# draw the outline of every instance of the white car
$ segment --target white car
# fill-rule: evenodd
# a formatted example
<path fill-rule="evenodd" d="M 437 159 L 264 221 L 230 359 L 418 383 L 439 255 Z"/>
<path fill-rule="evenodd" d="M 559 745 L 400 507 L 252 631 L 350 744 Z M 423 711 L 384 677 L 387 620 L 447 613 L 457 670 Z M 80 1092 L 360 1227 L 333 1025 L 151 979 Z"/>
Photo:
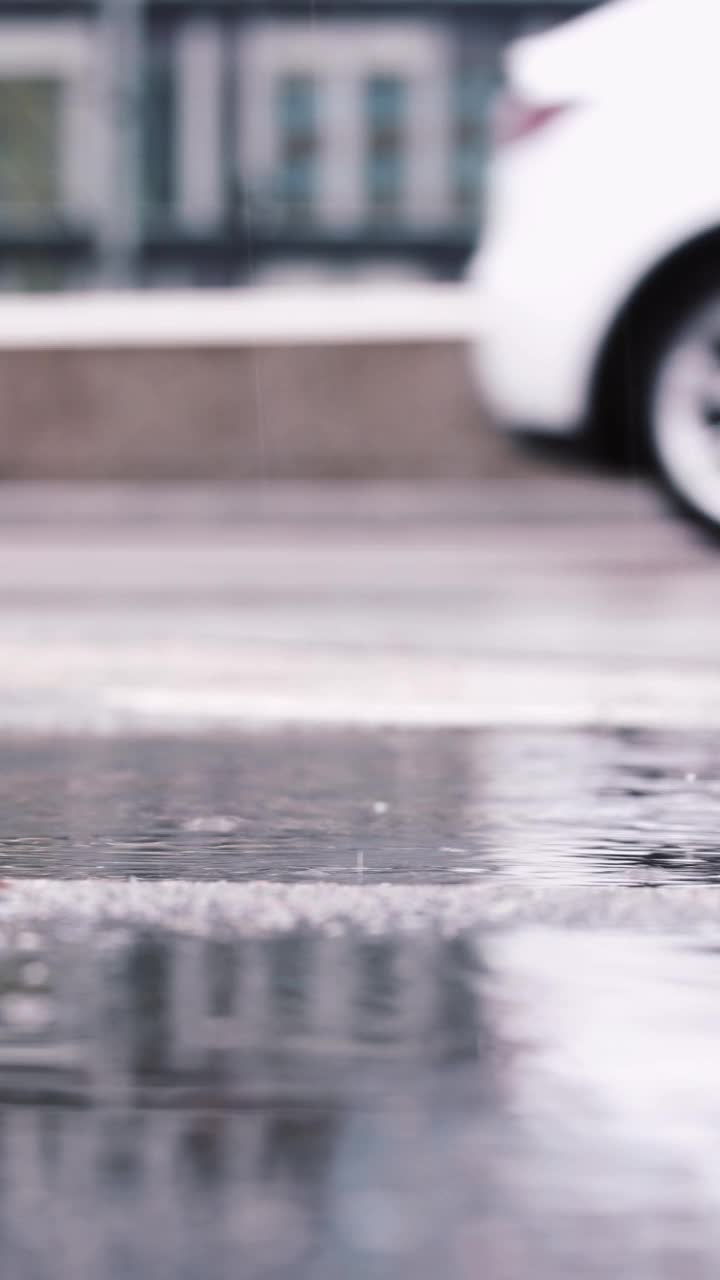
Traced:
<path fill-rule="evenodd" d="M 606 444 L 649 456 L 673 496 L 688 511 L 720 533 L 720 169 L 715 135 L 720 114 L 720 0 L 613 0 L 549 30 L 517 41 L 506 53 L 506 84 L 495 113 L 486 231 L 470 272 L 477 287 L 482 328 L 472 349 L 473 368 L 483 396 L 501 425 L 560 437 L 600 431 Z"/>

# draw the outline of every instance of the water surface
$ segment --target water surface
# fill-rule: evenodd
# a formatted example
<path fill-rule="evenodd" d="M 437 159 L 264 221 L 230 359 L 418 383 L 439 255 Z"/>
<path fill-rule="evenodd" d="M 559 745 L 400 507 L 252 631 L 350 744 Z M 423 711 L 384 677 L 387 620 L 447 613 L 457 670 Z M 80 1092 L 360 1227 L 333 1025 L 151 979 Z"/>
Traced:
<path fill-rule="evenodd" d="M 0 1251 L 3 1280 L 263 1280 L 438 1280 L 715 1280 L 720 1269 L 720 931 L 706 912 L 702 934 L 600 930 L 592 915 L 593 894 L 692 884 L 714 899 L 719 876 L 720 750 L 713 736 L 605 731 L 400 732 L 278 731 L 177 738 L 7 737 L 0 744 L 0 865 L 4 877 L 306 881 L 328 895 L 331 882 L 460 885 L 484 878 L 501 887 L 539 885 L 548 898 L 573 884 L 588 895 L 582 929 L 477 924 L 448 936 L 436 922 L 402 933 L 384 916 L 375 929 L 284 927 L 271 937 L 183 933 L 182 919 L 151 929 L 120 922 L 78 929 L 69 917 L 31 923 L 6 911 L 0 917 Z"/>
<path fill-rule="evenodd" d="M 610 731 L 353 731 L 276 729 L 238 734 L 157 738 L 6 738 L 0 741 L 0 875 L 185 877 L 191 879 L 351 879 L 357 876 L 397 882 L 460 881 L 480 876 L 513 877 L 569 884 L 715 882 L 720 879 L 720 747 L 716 735 Z"/>
<path fill-rule="evenodd" d="M 291 936 L 270 941 L 237 943 L 136 936 L 117 930 L 88 944 L 25 932 L 5 937 L 0 952 L 0 1240 L 4 1276 L 99 1280 L 249 1276 L 333 1280 L 338 1276 L 468 1280 L 575 1280 L 579 1276 L 687 1279 L 716 1276 L 720 1258 L 717 1064 L 720 1047 L 720 964 L 717 950 L 688 940 L 530 930 L 454 940 Z"/>

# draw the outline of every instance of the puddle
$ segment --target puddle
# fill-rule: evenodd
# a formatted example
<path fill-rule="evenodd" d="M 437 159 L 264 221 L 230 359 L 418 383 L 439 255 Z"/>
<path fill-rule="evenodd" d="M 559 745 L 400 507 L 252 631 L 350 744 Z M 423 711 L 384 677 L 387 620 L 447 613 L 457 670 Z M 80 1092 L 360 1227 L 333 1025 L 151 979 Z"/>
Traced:
<path fill-rule="evenodd" d="M 98 916 L 94 924 L 63 913 L 0 911 L 0 1251 L 7 1280 L 275 1279 L 432 1280 L 616 1280 L 715 1280 L 720 1264 L 720 1092 L 720 928 L 715 929 L 720 758 L 714 736 L 623 732 L 297 732 L 170 739 L 5 738 L 0 744 L 0 875 L 26 878 L 17 895 L 42 896 L 32 878 L 63 881 L 62 894 L 134 895 L 134 885 L 81 887 L 72 879 L 133 876 L 176 883 L 139 887 L 173 904 L 169 929 Z M 559 900 L 577 891 L 585 928 L 527 927 L 521 916 L 464 916 L 458 907 L 483 879 L 505 899 L 520 890 Z M 593 903 L 668 901 L 678 887 L 686 907 L 676 933 L 599 929 Z M 335 895 L 370 898 L 365 929 L 316 927 L 310 905 L 271 928 L 281 896 Z M 269 912 L 267 936 L 221 931 L 223 880 L 290 883 L 224 888 Z M 182 929 L 194 895 L 204 903 L 202 937 Z M 702 934 L 688 926 L 698 896 L 704 903 Z"/>
<path fill-rule="evenodd" d="M 720 883 L 720 754 L 716 735 L 573 731 L 394 732 L 325 730 L 263 731 L 189 738 L 6 738 L 0 741 L 0 876 L 133 876 L 153 878 L 390 881 L 401 883 L 461 882 L 496 876 L 569 885 Z"/>
<path fill-rule="evenodd" d="M 0 1237 L 4 1275 L 73 1278 L 280 1276 L 333 1280 L 338 1276 L 518 1280 L 632 1275 L 635 1280 L 715 1276 L 720 1259 L 717 1060 L 720 1047 L 720 954 L 688 941 L 538 930 L 443 941 L 436 937 L 320 940 L 304 934 L 263 942 L 217 942 L 134 935 L 118 930 L 82 944 L 27 932 L 6 938 L 0 950 Z"/>

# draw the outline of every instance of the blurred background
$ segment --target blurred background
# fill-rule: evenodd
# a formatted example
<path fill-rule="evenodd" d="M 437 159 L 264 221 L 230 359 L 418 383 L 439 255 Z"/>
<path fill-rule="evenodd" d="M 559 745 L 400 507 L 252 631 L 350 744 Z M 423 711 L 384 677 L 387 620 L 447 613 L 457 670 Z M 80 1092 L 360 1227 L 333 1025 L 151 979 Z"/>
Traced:
<path fill-rule="evenodd" d="M 476 237 L 481 215 L 489 107 L 498 81 L 500 52 L 509 39 L 593 6 L 571 0 L 143 0 L 3 0 L 0 4 L 0 289 L 55 290 L 114 285 L 180 287 L 323 278 L 455 279 L 461 275 Z"/>

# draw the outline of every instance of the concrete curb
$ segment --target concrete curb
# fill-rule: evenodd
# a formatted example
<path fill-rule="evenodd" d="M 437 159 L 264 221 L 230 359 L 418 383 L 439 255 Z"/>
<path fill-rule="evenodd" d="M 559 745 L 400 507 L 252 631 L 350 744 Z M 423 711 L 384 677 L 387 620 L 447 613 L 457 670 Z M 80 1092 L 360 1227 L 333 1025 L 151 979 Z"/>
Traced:
<path fill-rule="evenodd" d="M 534 469 L 527 459 L 489 429 L 470 382 L 466 343 L 482 325 L 480 296 L 457 284 L 309 288 L 5 297 L 0 302 L 0 478 L 42 480 L 177 481 L 349 479 L 448 479 L 521 475 Z"/>
<path fill-rule="evenodd" d="M 535 464 L 489 428 L 471 388 L 466 351 L 459 341 L 340 343 L 238 347 L 58 350 L 0 350 L 0 479 L 204 481 L 342 479 L 448 479 L 527 474 Z"/>
<path fill-rule="evenodd" d="M 415 284 L 296 287 L 248 287 L 236 289 L 125 291 L 0 296 L 0 350 L 38 350 L 197 349 L 275 345 L 351 344 L 371 342 L 409 342 L 463 341 L 482 328 L 482 307 L 479 294 L 465 285 L 424 282 Z"/>

